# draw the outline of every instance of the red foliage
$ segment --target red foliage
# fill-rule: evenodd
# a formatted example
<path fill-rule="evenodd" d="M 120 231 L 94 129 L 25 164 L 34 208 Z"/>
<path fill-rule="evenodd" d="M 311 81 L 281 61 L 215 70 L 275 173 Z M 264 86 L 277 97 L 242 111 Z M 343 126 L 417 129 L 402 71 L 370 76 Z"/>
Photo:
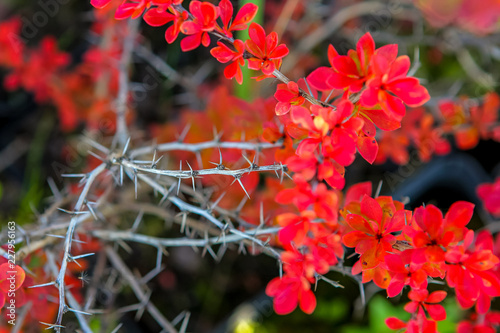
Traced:
<path fill-rule="evenodd" d="M 478 186 L 476 191 L 479 197 L 483 202 L 484 206 L 489 213 L 496 217 L 500 217 L 500 178 L 496 178 L 498 179 L 493 183 L 484 183 Z"/>
<path fill-rule="evenodd" d="M 246 48 L 251 54 L 248 60 L 248 68 L 256 70 L 261 70 L 266 76 L 272 74 L 275 69 L 280 67 L 282 58 L 288 54 L 288 48 L 283 44 L 278 45 L 278 36 L 276 32 L 272 32 L 267 36 L 262 26 L 256 23 L 251 23 L 249 29 L 249 34 L 250 40 L 245 41 Z"/>
<path fill-rule="evenodd" d="M 179 28 L 181 32 L 189 36 L 184 38 L 181 42 L 181 49 L 184 51 L 188 51 L 196 49 L 201 44 L 206 47 L 210 44 L 210 38 L 207 32 L 213 31 L 216 27 L 216 20 L 219 16 L 219 12 L 213 4 L 207 2 L 191 1 L 189 7 L 189 11 L 194 16 L 193 20 L 184 21 Z"/>

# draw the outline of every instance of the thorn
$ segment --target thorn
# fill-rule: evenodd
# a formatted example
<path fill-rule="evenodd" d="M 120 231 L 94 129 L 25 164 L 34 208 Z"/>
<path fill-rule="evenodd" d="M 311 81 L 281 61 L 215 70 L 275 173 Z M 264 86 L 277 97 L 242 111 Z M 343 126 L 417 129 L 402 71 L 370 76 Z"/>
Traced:
<path fill-rule="evenodd" d="M 209 163 L 210 163 L 216 166 L 218 170 L 230 170 L 229 168 L 225 167 L 222 163 L 222 156 L 221 152 L 220 147 L 218 147 L 219 151 L 219 154 L 220 158 L 219 163 L 215 163 L 210 161 Z"/>
<path fill-rule="evenodd" d="M 287 176 L 289 179 L 293 181 L 293 179 L 286 171 L 282 171 L 282 175 L 281 182 L 283 179 L 283 174 Z M 282 167 L 285 169 L 286 169 L 286 166 Z"/>
<path fill-rule="evenodd" d="M 178 181 L 177 196 L 179 195 L 180 187 L 181 183 L 181 179 L 179 176 Z M 180 162 L 180 172 L 182 172 L 182 161 L 178 161 Z"/>
<path fill-rule="evenodd" d="M 247 197 L 250 199 L 250 197 L 245 188 L 240 179 L 242 176 L 242 174 L 237 174 L 239 175 L 235 175 L 234 178 L 235 178 L 231 184 L 231 185 L 234 184 L 235 181 L 238 181 L 240 185 L 244 191 Z"/>
<path fill-rule="evenodd" d="M 131 229 L 132 232 L 135 232 L 137 229 L 139 225 L 142 220 L 144 213 L 145 212 L 141 209 L 138 215 L 135 220 Z"/>
<path fill-rule="evenodd" d="M 41 215 L 35 206 L 31 201 L 29 204 L 30 208 L 36 217 L 39 218 Z"/>
<path fill-rule="evenodd" d="M 138 310 L 135 317 L 135 320 L 138 321 L 140 320 L 144 312 L 152 294 L 152 290 L 150 288 L 147 293 L 144 297 L 144 298 L 141 302 L 141 306 Z"/>
<path fill-rule="evenodd" d="M 135 195 L 135 199 L 137 199 L 138 195 L 138 185 L 137 170 L 134 169 L 133 171 L 134 173 L 134 185 Z"/>
<path fill-rule="evenodd" d="M 326 103 L 328 103 L 328 101 L 333 93 L 334 92 L 333 88 L 323 102 Z"/>
<path fill-rule="evenodd" d="M 103 162 L 105 162 L 105 159 L 101 157 L 95 153 L 91 151 L 88 151 L 88 153 L 98 159 Z"/>
<path fill-rule="evenodd" d="M 175 188 L 176 183 L 173 183 L 170 188 L 166 192 L 162 198 L 159 203 L 159 205 L 161 205 L 167 200 L 168 196 L 172 193 Z"/>
<path fill-rule="evenodd" d="M 56 200 L 56 201 L 60 200 L 62 196 L 61 193 L 57 187 L 57 186 L 55 183 L 53 178 L 51 177 L 50 176 L 47 180 L 47 181 L 52 193 L 54 196 Z"/>
<path fill-rule="evenodd" d="M 115 243 L 122 247 L 128 254 L 132 254 L 133 252 L 132 248 L 126 243 L 122 240 L 116 240 L 116 242 Z"/>
<path fill-rule="evenodd" d="M 187 217 L 187 213 L 185 212 L 180 213 L 182 214 L 181 226 L 180 230 L 181 234 L 182 232 L 183 234 L 186 227 Z"/>
<path fill-rule="evenodd" d="M 55 285 L 56 285 L 56 282 L 54 281 L 51 282 L 43 284 L 40 284 L 27 287 L 28 288 L 37 288 L 46 286 Z"/>
<path fill-rule="evenodd" d="M 71 257 L 73 261 L 76 261 L 74 260 L 79 259 L 94 255 L 96 254 L 94 253 L 89 253 L 80 255 L 76 256 L 73 256 Z"/>
<path fill-rule="evenodd" d="M 140 279 L 140 284 L 143 285 L 147 283 L 165 269 L 165 266 L 160 266 L 162 267 L 156 267 L 145 275 L 145 276 Z"/>
<path fill-rule="evenodd" d="M 180 135 L 178 136 L 177 141 L 179 142 L 183 142 L 186 137 L 191 126 L 191 125 L 189 122 L 184 128 Z"/>
<path fill-rule="evenodd" d="M 196 151 L 195 153 L 197 161 L 199 168 L 199 169 L 203 169 L 203 163 L 201 155 L 202 154 L 198 151 Z"/>
<path fill-rule="evenodd" d="M 185 316 L 180 328 L 179 333 L 186 333 L 187 326 L 190 318 L 191 313 L 189 311 L 187 312 L 186 312 Z"/>
<path fill-rule="evenodd" d="M 93 314 L 91 313 L 90 313 L 83 311 L 67 307 L 67 310 L 75 313 L 81 313 L 79 314 L 89 315 L 89 316 Z"/>
<path fill-rule="evenodd" d="M 118 333 L 118 331 L 123 325 L 123 323 L 119 323 L 115 329 L 112 329 L 114 330 L 110 333 Z"/>
<path fill-rule="evenodd" d="M 374 198 L 377 198 L 380 194 L 382 188 L 383 182 L 383 180 L 380 180 L 377 187 Z"/>
<path fill-rule="evenodd" d="M 110 170 L 107 170 L 107 174 L 111 175 L 115 182 L 116 183 L 118 184 L 119 183 L 119 179 L 118 178 L 116 174 L 115 176 L 115 173 Z"/>
<path fill-rule="evenodd" d="M 253 163 L 245 156 L 247 155 L 242 154 L 243 158 L 249 163 L 250 167 L 251 169 L 253 165 Z"/>
<path fill-rule="evenodd" d="M 336 281 L 334 281 L 325 277 L 325 276 L 319 274 L 315 274 L 317 280 L 322 280 L 337 288 L 344 288 L 344 286 L 343 286 Z"/>
<path fill-rule="evenodd" d="M 151 164 L 151 168 L 153 168 L 155 164 L 156 154 L 156 150 L 155 148 Z"/>
<path fill-rule="evenodd" d="M 84 203 L 87 207 L 92 215 L 97 222 L 98 220 L 98 218 L 96 214 L 94 209 L 91 206 L 91 204 L 95 204 L 95 203 L 87 201 L 87 198 L 86 200 L 85 198 Z"/>
<path fill-rule="evenodd" d="M 87 176 L 87 174 L 83 174 L 84 173 L 80 174 L 61 174 L 62 177 L 73 178 L 77 178 L 81 177 L 86 178 Z"/>
<path fill-rule="evenodd" d="M 38 322 L 41 323 L 43 325 L 50 326 L 45 329 L 46 330 L 56 328 L 58 329 L 63 328 L 65 328 L 65 326 L 56 324 L 52 324 L 40 321 Z"/>
<path fill-rule="evenodd" d="M 242 240 L 239 244 L 238 250 L 238 254 L 244 253 L 242 254 L 247 254 L 247 252 L 243 241 Z"/>
<path fill-rule="evenodd" d="M 175 326 L 180 322 L 182 318 L 184 318 L 186 311 L 182 311 L 182 312 L 178 314 L 175 318 L 171 320 L 171 324 L 174 326 Z"/>
<path fill-rule="evenodd" d="M 219 142 L 223 134 L 223 132 L 222 130 L 219 134 L 217 131 L 216 127 L 214 126 L 213 125 L 213 130 L 214 140 L 215 142 Z"/>
<path fill-rule="evenodd" d="M 47 234 L 44 235 L 56 238 L 65 239 L 66 237 L 61 235 Z M 85 244 L 86 242 L 80 240 L 72 239 L 72 242 L 80 243 L 84 243 Z"/>
<path fill-rule="evenodd" d="M 188 161 L 186 161 L 191 172 L 191 176 L 192 182 L 193 191 L 197 192 L 196 191 L 195 186 L 195 179 L 194 181 L 195 175 L 195 170 L 194 172 L 190 165 Z"/>
<path fill-rule="evenodd" d="M 85 141 L 95 148 L 107 155 L 110 153 L 110 150 L 107 148 L 103 146 L 91 138 L 86 136 L 83 136 L 83 140 Z"/>
<path fill-rule="evenodd" d="M 82 215 L 88 213 L 86 212 L 79 212 L 71 211 L 61 208 L 56 208 L 60 211 L 68 214 L 73 216 L 74 215 Z"/>
<path fill-rule="evenodd" d="M 224 246 L 220 246 L 218 251 L 217 252 L 217 262 L 220 262 L 222 259 L 224 255 L 228 248 L 226 245 L 222 245 Z"/>
<path fill-rule="evenodd" d="M 280 177 L 277 170 L 276 169 L 274 170 L 276 175 L 279 180 L 280 178 Z"/>
<path fill-rule="evenodd" d="M 223 192 L 211 206 L 209 210 L 212 211 L 219 203 L 225 195 L 228 192 Z"/>
<path fill-rule="evenodd" d="M 261 200 L 260 205 L 259 221 L 260 219 L 259 227 L 257 228 L 261 228 L 263 227 L 265 223 L 264 216 L 263 205 L 263 201 L 262 202 Z"/>
<path fill-rule="evenodd" d="M 125 145 L 123 149 L 122 155 L 124 156 L 126 153 L 128 149 L 131 138 L 129 136 L 128 138 Z"/>
<path fill-rule="evenodd" d="M 248 197 L 243 197 L 239 204 L 238 205 L 236 209 L 237 212 L 239 213 L 242 209 L 243 207 L 246 203 L 248 199 Z"/>

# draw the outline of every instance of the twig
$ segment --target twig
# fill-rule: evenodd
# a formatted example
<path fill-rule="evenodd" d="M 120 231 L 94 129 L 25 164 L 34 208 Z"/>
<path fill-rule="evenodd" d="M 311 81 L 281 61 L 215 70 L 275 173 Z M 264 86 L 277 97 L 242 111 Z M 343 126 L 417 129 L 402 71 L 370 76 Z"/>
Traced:
<path fill-rule="evenodd" d="M 282 228 L 276 227 L 261 229 L 251 229 L 241 232 L 247 235 L 244 237 L 240 234 L 234 234 L 223 237 L 219 236 L 206 239 L 178 238 L 161 238 L 139 234 L 129 231 L 96 230 L 92 232 L 92 235 L 98 238 L 112 241 L 119 240 L 131 241 L 150 245 L 156 247 L 177 247 L 181 246 L 202 247 L 219 244 L 239 242 L 246 239 L 250 239 L 253 241 L 259 241 L 256 236 L 268 234 L 275 234 Z"/>
<path fill-rule="evenodd" d="M 267 143 L 237 142 L 226 141 L 220 142 L 217 140 L 212 140 L 210 141 L 195 143 L 188 143 L 178 142 L 178 141 L 160 144 L 153 146 L 148 146 L 130 150 L 130 157 L 135 158 L 139 156 L 152 153 L 155 151 L 159 152 L 174 151 L 187 151 L 195 153 L 207 149 L 212 149 L 216 148 L 227 149 L 236 149 L 243 150 L 260 151 L 264 149 L 270 149 L 283 146 L 281 142 L 273 143 Z"/>
<path fill-rule="evenodd" d="M 136 280 L 136 278 L 113 248 L 109 246 L 106 246 L 105 250 L 108 257 L 112 265 L 119 271 L 121 275 L 128 283 L 136 295 L 139 300 L 143 300 L 147 297 L 146 293 Z M 158 323 L 163 329 L 170 333 L 178 333 L 174 326 L 164 317 L 153 303 L 147 301 L 146 308 L 150 314 Z"/>
<path fill-rule="evenodd" d="M 122 147 L 128 139 L 128 132 L 126 123 L 127 101 L 129 90 L 129 77 L 128 68 L 131 61 L 132 52 L 134 47 L 137 31 L 140 20 L 128 20 L 128 32 L 124 38 L 123 49 L 119 69 L 119 88 L 116 101 L 117 127 L 115 138 Z"/>
<path fill-rule="evenodd" d="M 71 260 L 71 247 L 74 233 L 79 220 L 78 215 L 74 215 L 71 220 L 67 230 L 64 245 L 64 251 L 63 258 L 59 272 L 57 276 L 56 282 L 59 292 L 59 307 L 56 321 L 56 325 L 61 325 L 63 315 L 67 308 L 65 298 L 65 285 L 64 280 L 66 273 L 67 265 Z M 101 174 L 106 168 L 106 164 L 101 164 L 92 171 L 89 174 L 84 187 L 75 206 L 74 211 L 79 212 L 83 205 L 91 186 L 99 174 Z M 56 331 L 60 332 L 60 327 L 55 326 Z"/>

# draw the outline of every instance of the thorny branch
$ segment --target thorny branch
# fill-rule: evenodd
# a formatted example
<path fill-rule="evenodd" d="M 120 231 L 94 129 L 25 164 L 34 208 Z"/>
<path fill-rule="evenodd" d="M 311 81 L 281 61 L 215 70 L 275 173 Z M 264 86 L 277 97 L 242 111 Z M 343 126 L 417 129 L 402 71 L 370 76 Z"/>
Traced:
<path fill-rule="evenodd" d="M 59 291 L 59 307 L 56 321 L 56 325 L 61 325 L 63 314 L 67 309 L 65 293 L 66 291 L 64 280 L 66 273 L 67 265 L 72 259 L 70 252 L 74 233 L 79 220 L 77 215 L 73 215 L 67 230 L 64 245 L 64 250 L 63 259 L 56 279 L 55 284 Z M 91 172 L 88 175 L 85 185 L 74 208 L 74 212 L 80 212 L 89 191 L 96 178 L 106 169 L 106 164 L 101 164 Z M 60 327 L 55 327 L 56 331 L 60 332 Z"/>

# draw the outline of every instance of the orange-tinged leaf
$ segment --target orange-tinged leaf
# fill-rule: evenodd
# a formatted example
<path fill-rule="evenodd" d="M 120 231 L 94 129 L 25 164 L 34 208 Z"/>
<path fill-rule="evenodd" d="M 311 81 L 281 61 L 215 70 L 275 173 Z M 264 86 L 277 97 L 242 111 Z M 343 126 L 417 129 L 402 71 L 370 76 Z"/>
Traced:
<path fill-rule="evenodd" d="M 370 33 L 368 31 L 360 38 L 356 46 L 357 53 L 360 63 L 361 70 L 366 74 L 366 70 L 373 55 L 375 50 L 375 43 Z"/>
<path fill-rule="evenodd" d="M 378 150 L 378 146 L 377 142 L 374 137 L 363 136 L 359 136 L 357 142 L 357 148 L 362 157 L 369 163 L 372 164 L 377 156 Z"/>
<path fill-rule="evenodd" d="M 15 290 L 19 289 L 23 283 L 26 277 L 25 272 L 20 266 L 16 265 L 12 267 L 10 263 L 5 263 L 0 266 L 0 289 L 4 292 L 9 292 L 13 283 L 14 287 L 14 291 Z"/>
<path fill-rule="evenodd" d="M 356 247 L 359 242 L 366 239 L 371 238 L 371 237 L 362 232 L 358 231 L 354 231 L 346 234 L 342 237 L 342 240 L 345 246 L 354 248 L 355 247 Z"/>
<path fill-rule="evenodd" d="M 373 235 L 374 235 L 374 231 L 372 227 L 369 222 L 365 220 L 362 216 L 355 214 L 349 214 L 348 216 L 347 214 L 346 222 L 355 230 L 360 231 L 366 234 Z"/>
<path fill-rule="evenodd" d="M 473 148 L 476 147 L 479 142 L 480 137 L 479 136 L 479 132 L 477 128 L 475 127 L 468 127 L 468 128 L 456 130 L 455 135 L 455 141 L 457 145 L 458 148 L 462 150 L 468 150 Z"/>
<path fill-rule="evenodd" d="M 382 221 L 383 213 L 382 208 L 381 208 L 379 203 L 374 199 L 366 195 L 362 198 L 361 205 L 361 213 L 366 216 L 371 220 L 376 222 L 379 223 Z"/>
<path fill-rule="evenodd" d="M 316 306 L 316 300 L 315 296 L 311 290 L 309 289 L 310 290 L 303 291 L 301 295 L 300 303 L 300 307 L 305 313 L 310 314 L 313 312 Z"/>

